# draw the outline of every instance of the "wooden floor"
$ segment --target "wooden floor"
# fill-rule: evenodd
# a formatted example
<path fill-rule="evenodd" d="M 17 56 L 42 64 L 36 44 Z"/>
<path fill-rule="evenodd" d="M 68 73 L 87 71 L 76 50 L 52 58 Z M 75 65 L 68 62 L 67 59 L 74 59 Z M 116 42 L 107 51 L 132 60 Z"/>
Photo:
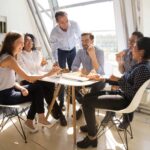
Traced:
<path fill-rule="evenodd" d="M 66 127 L 61 127 L 57 121 L 53 127 L 49 129 L 45 128 L 44 129 L 40 128 L 39 132 L 34 134 L 31 134 L 26 131 L 28 143 L 26 145 L 16 130 L 13 125 L 9 124 L 9 126 L 1 133 L 0 134 L 0 150 L 13 150 L 11 149 L 18 150 L 78 150 L 80 149 L 73 145 L 72 127 L 72 120 L 71 115 L 68 119 L 68 126 Z M 133 139 L 129 139 L 129 150 L 149 150 L 150 148 L 150 116 L 145 114 L 143 114 L 136 112 L 132 126 L 134 137 Z M 98 141 L 99 143 L 97 148 L 89 148 L 86 150 L 123 150 L 124 148 L 120 141 L 116 131 L 115 132 L 115 128 L 111 128 L 113 129 L 109 130 L 104 134 L 100 137 Z M 79 126 L 84 124 L 84 117 L 83 117 L 78 121 L 77 122 L 77 140 L 81 140 L 85 135 L 85 134 L 79 132 Z M 105 113 L 101 112 L 99 118 L 98 116 L 98 120 L 102 119 Z M 53 123 L 54 121 L 50 116 L 50 120 L 51 118 Z"/>

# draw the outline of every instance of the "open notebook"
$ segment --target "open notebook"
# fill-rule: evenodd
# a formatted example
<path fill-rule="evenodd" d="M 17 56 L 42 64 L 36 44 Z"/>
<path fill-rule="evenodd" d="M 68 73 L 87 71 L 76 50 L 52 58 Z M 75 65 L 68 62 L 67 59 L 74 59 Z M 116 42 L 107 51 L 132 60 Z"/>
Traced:
<path fill-rule="evenodd" d="M 85 77 L 82 77 L 80 72 L 72 72 L 70 73 L 64 73 L 63 72 L 62 77 L 69 79 L 81 81 L 88 81 L 89 79 Z"/>

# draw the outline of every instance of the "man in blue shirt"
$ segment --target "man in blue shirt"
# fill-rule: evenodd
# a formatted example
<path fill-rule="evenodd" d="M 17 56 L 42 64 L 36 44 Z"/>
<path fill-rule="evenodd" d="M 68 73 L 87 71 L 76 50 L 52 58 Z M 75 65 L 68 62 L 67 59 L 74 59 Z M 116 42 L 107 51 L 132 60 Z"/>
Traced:
<path fill-rule="evenodd" d="M 82 67 L 81 72 L 84 74 L 88 74 L 92 71 L 94 70 L 95 73 L 100 75 L 104 75 L 104 52 L 98 48 L 93 45 L 94 43 L 94 36 L 90 33 L 83 33 L 81 36 L 82 45 L 83 49 L 81 49 L 78 51 L 76 56 L 73 62 L 72 67 L 72 71 L 79 71 L 82 64 Z M 89 92 L 95 92 L 100 90 L 104 88 L 105 86 L 105 84 L 103 83 L 96 83 L 91 86 L 91 91 Z M 76 88 L 76 97 L 79 103 L 82 103 L 82 97 L 80 93 L 79 94 L 79 89 Z M 81 109 L 80 108 L 77 112 L 76 116 L 77 120 L 79 119 L 82 113 Z"/>
<path fill-rule="evenodd" d="M 52 30 L 50 36 L 50 43 L 54 59 L 55 62 L 54 65 L 58 65 L 62 68 L 66 68 L 66 62 L 70 71 L 71 69 L 72 63 L 75 57 L 76 53 L 76 46 L 78 43 L 80 47 L 81 44 L 80 43 L 81 33 L 78 25 L 76 22 L 69 20 L 68 21 L 67 13 L 62 11 L 58 11 L 57 13 L 56 11 L 55 17 L 57 24 Z M 60 104 L 61 107 L 65 106 L 64 105 L 64 88 L 62 88 L 59 96 Z"/>

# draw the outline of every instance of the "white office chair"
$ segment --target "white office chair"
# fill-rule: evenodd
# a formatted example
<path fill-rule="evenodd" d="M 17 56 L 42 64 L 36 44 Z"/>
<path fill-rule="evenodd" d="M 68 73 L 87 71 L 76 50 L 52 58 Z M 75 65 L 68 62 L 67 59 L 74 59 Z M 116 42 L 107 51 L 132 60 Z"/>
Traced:
<path fill-rule="evenodd" d="M 148 80 L 143 83 L 143 84 L 136 93 L 133 99 L 129 105 L 129 106 L 121 110 L 114 110 L 106 109 L 106 111 L 108 111 L 115 112 L 115 113 L 123 115 L 123 114 L 127 114 L 133 112 L 137 109 L 139 105 L 142 100 L 144 92 L 150 83 L 150 79 L 148 79 Z M 130 131 L 126 129 L 125 131 L 124 129 L 125 144 L 124 143 L 124 141 L 121 136 L 118 130 L 117 131 L 121 139 L 121 141 L 122 141 L 125 147 L 125 149 L 129 150 L 128 149 L 128 146 L 127 133 L 129 133 L 131 137 L 132 138 L 133 138 L 131 126 L 129 123 Z M 102 131 L 104 129 L 100 130 L 99 129 L 98 135 L 102 135 L 103 134 Z M 115 125 L 116 129 L 117 129 L 117 128 Z M 113 123 L 113 120 L 112 121 Z"/>
<path fill-rule="evenodd" d="M 31 102 L 27 102 L 23 103 L 14 105 L 6 105 L 0 104 L 0 106 L 2 113 L 2 120 L 0 124 L 0 132 L 2 131 L 4 127 L 7 123 L 10 120 L 13 124 L 19 133 L 22 137 L 24 139 L 25 143 L 27 143 L 27 139 L 22 125 L 21 120 L 25 120 L 21 117 L 22 113 L 25 113 L 27 109 L 28 109 L 31 104 Z M 20 125 L 21 130 L 19 130 L 19 129 L 16 125 L 12 119 L 13 117 L 17 117 Z"/>

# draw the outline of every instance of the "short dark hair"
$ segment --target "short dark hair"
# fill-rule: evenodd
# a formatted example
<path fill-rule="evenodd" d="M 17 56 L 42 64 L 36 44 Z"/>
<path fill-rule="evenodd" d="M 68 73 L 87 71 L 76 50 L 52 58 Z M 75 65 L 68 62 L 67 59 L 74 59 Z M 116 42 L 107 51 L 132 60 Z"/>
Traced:
<path fill-rule="evenodd" d="M 150 38 L 148 37 L 142 37 L 144 38 L 140 38 L 137 42 L 137 47 L 138 51 L 143 50 L 144 50 L 144 54 L 143 59 L 150 59 Z"/>
<path fill-rule="evenodd" d="M 61 18 L 63 16 L 67 16 L 67 13 L 63 11 L 59 11 L 55 13 L 55 18 L 58 23 L 58 19 L 61 15 Z"/>
<path fill-rule="evenodd" d="M 88 35 L 92 41 L 93 39 L 94 41 L 94 35 L 91 33 L 82 33 L 81 36 L 87 36 Z"/>
<path fill-rule="evenodd" d="M 137 36 L 138 39 L 145 37 L 144 36 L 141 32 L 137 31 L 136 31 L 132 33 L 132 35 Z"/>
<path fill-rule="evenodd" d="M 2 46 L 0 53 L 0 57 L 2 54 L 8 54 L 13 56 L 13 52 L 14 48 L 13 46 L 14 42 L 22 36 L 20 33 L 12 32 L 8 32 L 6 35 L 4 40 Z"/>

